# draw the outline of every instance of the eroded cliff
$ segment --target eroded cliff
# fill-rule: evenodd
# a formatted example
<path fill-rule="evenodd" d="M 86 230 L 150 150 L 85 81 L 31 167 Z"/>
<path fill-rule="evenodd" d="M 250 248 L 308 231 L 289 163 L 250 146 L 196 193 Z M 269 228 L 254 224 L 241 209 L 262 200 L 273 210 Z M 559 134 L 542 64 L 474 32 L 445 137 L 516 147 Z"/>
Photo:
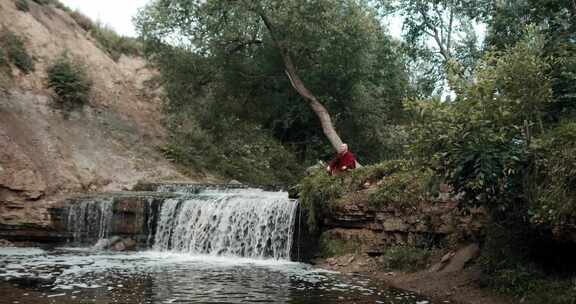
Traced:
<path fill-rule="evenodd" d="M 29 0 L 29 11 L 18 10 L 13 0 L 0 0 L 0 27 L 22 37 L 26 49 L 34 61 L 34 70 L 27 75 L 11 65 L 4 78 L 8 80 L 0 91 L 0 239 L 4 233 L 9 236 L 25 227 L 31 230 L 43 230 L 49 225 L 50 215 L 46 208 L 62 197 L 73 192 L 112 191 L 130 188 L 139 180 L 157 181 L 174 180 L 190 180 L 184 176 L 157 151 L 157 147 L 163 144 L 167 134 L 161 123 L 161 89 L 150 85 L 157 73 L 140 57 L 121 56 L 116 62 L 98 46 L 97 42 L 70 17 L 69 13 L 50 5 L 41 5 Z M 54 107 L 54 93 L 47 88 L 47 69 L 57 57 L 65 53 L 83 63 L 93 84 L 89 105 L 66 114 Z"/>

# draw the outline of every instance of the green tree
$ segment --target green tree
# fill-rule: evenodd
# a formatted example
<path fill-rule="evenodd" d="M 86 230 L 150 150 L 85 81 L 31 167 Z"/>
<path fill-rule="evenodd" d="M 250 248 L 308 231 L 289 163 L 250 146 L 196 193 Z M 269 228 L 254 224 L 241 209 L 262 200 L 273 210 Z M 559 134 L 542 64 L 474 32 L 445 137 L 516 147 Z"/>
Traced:
<path fill-rule="evenodd" d="M 536 27 L 547 39 L 543 50 L 546 57 L 554 58 L 552 65 L 552 79 L 555 102 L 549 105 L 546 117 L 548 121 L 557 122 L 563 117 L 574 115 L 576 110 L 576 88 L 573 84 L 576 80 L 576 21 L 576 3 L 571 0 L 523 0 L 519 1 L 497 1 L 488 20 L 488 27 L 487 44 L 494 49 L 503 50 L 512 46 L 521 39 L 526 28 L 530 26 Z"/>
<path fill-rule="evenodd" d="M 418 158 L 427 160 L 430 165 L 454 187 L 456 192 L 466 194 L 462 204 L 484 205 L 494 210 L 505 209 L 509 203 L 524 195 L 523 188 L 523 180 L 529 160 L 530 147 L 534 137 L 544 133 L 543 118 L 546 114 L 545 110 L 552 100 L 552 88 L 549 73 L 550 65 L 543 57 L 544 39 L 540 35 L 533 33 L 513 48 L 502 53 L 494 52 L 488 53 L 479 64 L 475 74 L 475 83 L 466 81 L 456 82 L 457 99 L 450 103 L 422 101 L 409 103 L 408 107 L 416 114 L 414 127 L 412 151 Z"/>
<path fill-rule="evenodd" d="M 409 53 L 413 59 L 428 62 L 425 77 L 416 78 L 421 81 L 433 83 L 435 87 L 442 87 L 442 83 L 446 78 L 447 73 L 455 64 L 458 68 L 454 70 L 468 78 L 472 78 L 472 71 L 476 62 L 481 58 L 481 47 L 477 31 L 475 26 L 480 25 L 489 13 L 492 1 L 485 0 L 477 1 L 455 0 L 380 0 L 385 15 L 400 15 L 404 20 L 403 37 L 410 49 L 414 49 Z M 411 73 L 418 73 L 418 70 L 412 70 Z"/>
<path fill-rule="evenodd" d="M 398 44 L 389 37 L 379 23 L 374 10 L 363 1 L 344 1 L 324 0 L 312 2 L 292 1 L 259 1 L 255 2 L 233 1 L 210 1 L 203 3 L 192 1 L 155 1 L 140 13 L 136 21 L 140 32 L 147 43 L 149 54 L 173 69 L 181 69 L 161 59 L 171 52 L 186 54 L 191 73 L 187 87 L 212 100 L 198 105 L 210 112 L 210 108 L 215 108 L 210 117 L 226 115 L 257 123 L 270 130 L 283 142 L 297 148 L 301 158 L 325 157 L 329 152 L 322 145 L 321 134 L 328 134 L 334 147 L 339 143 L 334 137 L 324 109 L 328 108 L 334 114 L 330 119 L 357 150 L 367 151 L 363 155 L 375 160 L 381 145 L 380 136 L 385 130 L 374 132 L 380 126 L 394 123 L 402 114 L 401 101 L 407 90 L 407 77 L 402 56 L 398 52 Z M 177 107 L 183 102 L 199 103 L 199 98 L 182 98 L 170 102 Z M 177 45 L 179 52 L 166 45 Z M 291 85 L 298 94 L 290 90 Z"/>

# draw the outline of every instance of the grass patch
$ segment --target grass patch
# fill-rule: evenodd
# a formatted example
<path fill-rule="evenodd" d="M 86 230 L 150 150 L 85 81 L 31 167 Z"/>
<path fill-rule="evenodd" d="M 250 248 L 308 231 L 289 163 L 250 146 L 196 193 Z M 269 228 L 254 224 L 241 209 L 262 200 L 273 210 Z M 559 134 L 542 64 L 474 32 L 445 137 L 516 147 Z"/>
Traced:
<path fill-rule="evenodd" d="M 405 171 L 400 171 L 382 178 L 378 183 L 376 190 L 371 192 L 368 199 L 371 205 L 377 207 L 381 207 L 392 204 L 397 207 L 407 207 L 414 206 L 420 203 L 433 200 L 432 192 L 433 186 L 433 175 L 430 170 L 420 169 L 410 169 Z"/>
<path fill-rule="evenodd" d="M 81 107 L 89 102 L 89 97 L 92 84 L 82 63 L 72 60 L 68 55 L 63 54 L 47 69 L 48 77 L 48 87 L 52 89 L 56 93 L 59 104 L 63 109 L 70 110 L 76 108 Z"/>
<path fill-rule="evenodd" d="M 360 249 L 360 245 L 358 241 L 352 240 L 346 240 L 335 238 L 328 232 L 324 232 L 320 237 L 320 258 L 328 258 L 332 257 L 341 256 L 348 254 L 358 253 Z"/>
<path fill-rule="evenodd" d="M 434 252 L 433 249 L 428 249 L 409 246 L 395 246 L 387 249 L 381 257 L 382 264 L 385 270 L 394 270 L 414 272 L 425 269 L 428 265 L 431 257 Z"/>
<path fill-rule="evenodd" d="M 142 54 L 142 44 L 137 39 L 119 35 L 113 30 L 107 26 L 99 22 L 95 22 L 81 12 L 76 10 L 77 11 L 70 11 L 69 14 L 81 28 L 92 35 L 97 42 L 100 48 L 109 54 L 114 61 L 118 61 L 122 54 L 123 55 L 138 56 Z"/>
<path fill-rule="evenodd" d="M 25 47 L 24 40 L 13 32 L 7 29 L 2 29 L 0 32 L 0 48 L 4 49 L 6 58 L 10 62 L 24 73 L 27 74 L 34 70 L 34 63 L 32 57 L 28 53 Z"/>
<path fill-rule="evenodd" d="M 17 9 L 24 12 L 28 12 L 30 8 L 29 9 L 29 5 L 27 1 L 28 0 L 15 0 L 15 2 L 14 2 Z"/>

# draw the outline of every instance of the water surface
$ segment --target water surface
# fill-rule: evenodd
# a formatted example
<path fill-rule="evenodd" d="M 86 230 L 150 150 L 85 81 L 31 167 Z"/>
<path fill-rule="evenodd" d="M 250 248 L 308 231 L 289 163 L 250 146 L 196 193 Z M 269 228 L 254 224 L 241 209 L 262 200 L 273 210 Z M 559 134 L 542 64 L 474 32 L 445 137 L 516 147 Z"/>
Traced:
<path fill-rule="evenodd" d="M 284 261 L 246 259 L 235 257 L 200 256 L 155 251 L 127 253 L 100 252 L 81 248 L 60 248 L 49 250 L 30 248 L 0 248 L 0 303 L 26 304 L 39 303 L 95 303 L 99 304 L 118 303 L 134 304 L 139 303 L 292 303 L 296 304 L 335 303 L 434 304 L 413 294 L 380 286 L 361 276 L 348 276 L 316 269 L 307 264 Z"/>

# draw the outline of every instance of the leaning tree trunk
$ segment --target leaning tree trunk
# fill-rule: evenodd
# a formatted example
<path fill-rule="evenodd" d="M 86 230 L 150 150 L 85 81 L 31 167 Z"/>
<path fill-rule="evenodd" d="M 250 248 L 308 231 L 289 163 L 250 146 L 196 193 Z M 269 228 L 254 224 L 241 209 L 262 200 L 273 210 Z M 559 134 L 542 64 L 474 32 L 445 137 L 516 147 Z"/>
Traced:
<path fill-rule="evenodd" d="M 328 111 L 306 87 L 298 75 L 295 67 L 286 47 L 277 39 L 274 29 L 270 21 L 262 11 L 257 12 L 270 33 L 274 43 L 280 52 L 285 67 L 285 71 L 293 87 L 303 98 L 307 100 L 310 106 L 320 120 L 323 132 L 330 142 L 337 154 L 340 148 L 343 143 L 340 137 L 334 127 L 332 120 Z"/>

